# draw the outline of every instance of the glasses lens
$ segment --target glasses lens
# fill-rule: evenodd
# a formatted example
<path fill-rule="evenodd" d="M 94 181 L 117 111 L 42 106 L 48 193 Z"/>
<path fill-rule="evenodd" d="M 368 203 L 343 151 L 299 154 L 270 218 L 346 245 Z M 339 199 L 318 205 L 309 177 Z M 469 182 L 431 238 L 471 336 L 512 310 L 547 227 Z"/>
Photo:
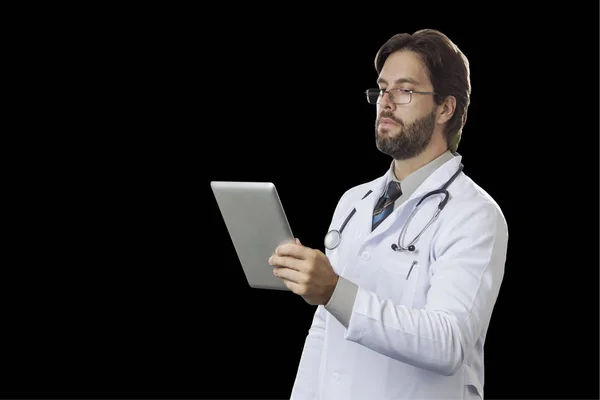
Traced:
<path fill-rule="evenodd" d="M 373 104 L 377 104 L 381 96 L 380 97 L 381 91 L 378 89 L 369 89 L 366 91 L 367 99 L 368 103 Z"/>
<path fill-rule="evenodd" d="M 411 99 L 411 94 L 401 89 L 392 89 L 388 91 L 389 99 L 392 102 L 396 104 L 406 104 L 410 103 Z M 380 104 L 384 91 L 379 89 L 367 89 L 366 94 L 368 103 L 373 104 Z"/>
<path fill-rule="evenodd" d="M 401 89 L 394 89 L 390 90 L 390 99 L 393 103 L 398 104 L 406 104 L 410 103 L 411 99 L 411 94 Z"/>

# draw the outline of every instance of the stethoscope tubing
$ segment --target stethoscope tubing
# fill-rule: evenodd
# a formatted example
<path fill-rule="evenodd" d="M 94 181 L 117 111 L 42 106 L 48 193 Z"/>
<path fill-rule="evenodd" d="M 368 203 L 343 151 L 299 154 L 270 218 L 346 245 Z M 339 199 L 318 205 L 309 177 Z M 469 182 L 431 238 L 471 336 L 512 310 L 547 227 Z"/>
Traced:
<path fill-rule="evenodd" d="M 414 251 L 415 249 L 414 245 L 425 231 L 438 217 L 440 213 L 445 207 L 450 197 L 447 189 L 464 168 L 463 164 L 460 164 L 459 168 L 447 182 L 439 189 L 431 191 L 424 195 L 419 201 L 411 213 L 406 223 L 405 223 L 399 236 L 396 248 L 392 247 L 395 250 L 405 251 L 406 250 Z M 409 245 L 405 247 L 401 246 L 400 243 L 406 233 L 408 225 L 418 210 L 423 201 L 435 194 L 443 194 L 444 198 L 439 204 L 435 214 L 428 222 L 415 238 L 411 241 Z M 356 207 L 354 207 L 342 224 L 339 230 L 332 229 L 326 234 L 324 242 L 326 248 L 332 250 L 338 247 L 341 242 L 342 233 L 348 223 L 356 212 Z M 370 189 L 361 199 L 362 202 L 368 195 L 372 193 Z"/>
<path fill-rule="evenodd" d="M 342 233 L 345 227 L 350 220 L 353 216 L 356 210 L 355 206 L 350 213 L 345 219 L 339 230 L 331 230 L 326 234 L 324 243 L 326 248 L 330 250 L 337 248 L 341 240 Z M 361 201 L 369 195 L 373 190 L 369 190 L 362 198 Z M 332 241 L 335 243 L 327 245 L 329 241 L 330 242 Z"/>

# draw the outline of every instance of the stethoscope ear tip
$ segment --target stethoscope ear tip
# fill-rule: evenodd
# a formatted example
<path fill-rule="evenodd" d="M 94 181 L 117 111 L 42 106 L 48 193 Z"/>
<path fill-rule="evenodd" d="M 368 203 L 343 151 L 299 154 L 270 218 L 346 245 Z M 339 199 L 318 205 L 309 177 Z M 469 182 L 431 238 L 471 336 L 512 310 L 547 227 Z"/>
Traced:
<path fill-rule="evenodd" d="M 400 249 L 398 245 L 394 243 L 394 244 L 391 245 L 391 249 L 394 251 L 399 251 Z M 410 245 L 405 249 L 411 252 L 415 251 L 415 249 L 416 249 L 414 245 Z"/>

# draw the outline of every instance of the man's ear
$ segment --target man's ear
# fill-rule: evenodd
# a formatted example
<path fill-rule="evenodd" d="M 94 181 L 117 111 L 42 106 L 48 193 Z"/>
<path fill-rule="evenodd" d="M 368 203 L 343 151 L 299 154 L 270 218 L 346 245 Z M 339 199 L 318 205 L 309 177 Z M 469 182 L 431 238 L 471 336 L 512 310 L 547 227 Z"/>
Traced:
<path fill-rule="evenodd" d="M 453 115 L 455 111 L 456 105 L 456 100 L 454 96 L 447 96 L 442 104 L 441 103 L 438 107 L 437 124 L 441 124 L 445 123 L 450 120 Z"/>

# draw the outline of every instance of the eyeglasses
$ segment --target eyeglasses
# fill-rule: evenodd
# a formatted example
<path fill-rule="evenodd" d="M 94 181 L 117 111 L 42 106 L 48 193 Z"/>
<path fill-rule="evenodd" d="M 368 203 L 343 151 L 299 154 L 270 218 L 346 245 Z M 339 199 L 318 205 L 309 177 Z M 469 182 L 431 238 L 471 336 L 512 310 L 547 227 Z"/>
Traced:
<path fill-rule="evenodd" d="M 382 89 L 375 89 L 367 89 L 365 93 L 369 104 L 380 104 L 380 102 L 383 97 L 384 93 L 388 93 L 391 102 L 398 105 L 408 104 L 411 102 L 413 93 L 420 94 L 428 94 L 433 95 L 437 93 L 431 92 L 419 91 L 397 88 L 388 90 Z"/>

